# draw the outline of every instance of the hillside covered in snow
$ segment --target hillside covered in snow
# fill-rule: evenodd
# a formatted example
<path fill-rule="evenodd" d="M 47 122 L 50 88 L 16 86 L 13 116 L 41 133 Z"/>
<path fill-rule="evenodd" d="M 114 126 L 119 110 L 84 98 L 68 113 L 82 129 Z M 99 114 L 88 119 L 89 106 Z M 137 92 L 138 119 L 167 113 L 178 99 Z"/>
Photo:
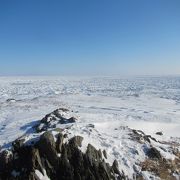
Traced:
<path fill-rule="evenodd" d="M 58 171 L 53 166 L 63 167 L 64 162 L 63 158 L 65 153 L 70 164 L 69 166 L 74 174 L 68 175 L 72 178 L 82 176 L 87 179 L 85 175 L 93 174 L 91 179 L 175 179 L 179 179 L 180 175 L 180 157 L 179 153 L 180 147 L 180 77 L 138 77 L 134 78 L 96 77 L 73 78 L 71 77 L 0 77 L 0 138 L 1 152 L 0 159 L 9 159 L 8 163 L 3 167 L 7 170 L 6 174 L 2 174 L 4 171 L 2 164 L 0 170 L 3 177 L 13 178 L 24 177 L 26 167 L 17 164 L 23 156 L 24 151 L 23 147 L 31 147 L 32 152 L 38 151 L 38 166 L 33 165 L 29 168 L 29 172 L 34 173 L 33 178 L 38 179 L 55 179 Z M 74 155 L 71 153 L 72 149 L 71 143 L 73 138 L 79 141 L 75 148 L 84 165 L 79 164 L 81 171 L 74 165 Z M 43 143 L 49 143 L 48 147 L 57 147 L 52 150 L 52 148 L 47 152 L 43 151 L 40 145 L 43 138 L 47 139 Z M 48 155 L 49 151 L 55 153 L 55 158 L 59 162 L 56 164 Z M 90 169 L 87 173 L 82 167 L 86 166 Z M 89 166 L 87 159 L 91 159 L 91 169 Z M 62 141 L 59 140 L 60 135 L 64 137 Z M 66 153 L 61 149 L 70 149 Z M 48 167 L 43 159 L 49 163 Z M 63 177 L 62 172 L 58 175 Z"/>

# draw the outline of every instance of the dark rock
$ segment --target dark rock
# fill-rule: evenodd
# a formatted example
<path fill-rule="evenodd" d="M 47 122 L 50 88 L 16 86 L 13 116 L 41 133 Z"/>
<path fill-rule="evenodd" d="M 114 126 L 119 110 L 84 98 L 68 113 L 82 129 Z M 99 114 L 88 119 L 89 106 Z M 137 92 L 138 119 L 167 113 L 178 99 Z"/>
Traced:
<path fill-rule="evenodd" d="M 79 136 L 76 136 L 74 137 L 69 140 L 69 144 L 74 146 L 77 147 L 81 147 L 82 145 L 83 137 Z"/>
<path fill-rule="evenodd" d="M 25 139 L 23 138 L 18 138 L 20 139 L 16 139 L 12 144 L 15 151 L 16 150 L 20 148 L 24 145 Z"/>
<path fill-rule="evenodd" d="M 40 156 L 39 151 L 38 149 L 32 148 L 31 154 L 32 158 L 31 157 L 32 163 L 32 168 L 33 170 L 38 169 L 42 174 L 43 172 L 43 167 Z"/>
<path fill-rule="evenodd" d="M 31 175 L 34 171 L 36 169 L 43 173 L 43 164 L 42 166 L 40 155 L 38 149 L 35 148 L 31 146 L 22 146 L 22 147 L 15 151 L 13 151 L 14 155 L 12 163 L 12 167 L 8 170 L 11 172 L 13 171 L 17 172 L 16 177 L 17 175 L 18 179 L 29 179 Z M 14 175 L 11 173 L 7 175 L 10 177 Z"/>
<path fill-rule="evenodd" d="M 147 156 L 152 159 L 162 159 L 162 157 L 160 153 L 156 148 L 153 147 L 151 148 L 147 151 Z"/>
<path fill-rule="evenodd" d="M 53 135 L 49 132 L 48 131 L 46 132 L 42 135 L 41 136 L 39 142 L 37 144 L 38 150 L 39 148 L 40 153 L 43 157 L 47 158 L 47 159 L 53 166 L 57 166 L 58 162 L 58 159 L 56 150 L 56 146 Z"/>
<path fill-rule="evenodd" d="M 67 155 L 67 151 L 64 147 L 62 155 L 59 162 L 59 168 L 57 174 L 59 178 L 60 176 L 62 180 L 67 180 L 65 179 L 72 180 L 73 180 L 74 175 L 72 166 L 71 165 Z"/>
<path fill-rule="evenodd" d="M 59 133 L 57 137 L 56 146 L 57 152 L 60 153 L 61 153 L 62 149 L 63 142 L 64 136 L 63 134 Z"/>
<path fill-rule="evenodd" d="M 132 130 L 133 134 L 130 134 L 132 139 L 133 140 L 138 141 L 140 143 L 144 143 L 144 141 L 150 143 L 151 143 L 151 139 L 152 140 L 157 142 L 157 140 L 150 135 L 145 135 L 143 131 L 137 130 Z"/>
<path fill-rule="evenodd" d="M 111 169 L 108 165 L 107 167 L 107 163 L 103 162 L 100 162 L 99 165 L 99 170 L 98 168 L 99 173 L 98 171 L 100 178 L 101 179 L 107 179 L 108 180 L 113 179 L 112 175 L 111 174 Z"/>
<path fill-rule="evenodd" d="M 95 128 L 95 125 L 93 124 L 88 124 L 88 127 L 93 128 Z"/>
<path fill-rule="evenodd" d="M 88 157 L 91 164 L 92 164 L 92 161 L 95 160 L 98 162 L 102 161 L 102 154 L 100 154 L 100 152 L 94 148 L 95 147 L 90 144 L 89 143 L 87 149 L 86 153 Z"/>
<path fill-rule="evenodd" d="M 162 136 L 164 134 L 161 132 L 156 132 L 156 135 L 158 135 Z"/>
<path fill-rule="evenodd" d="M 72 117 L 68 119 L 67 122 L 70 123 L 75 123 L 77 119 L 74 117 Z"/>
<path fill-rule="evenodd" d="M 16 102 L 16 100 L 12 98 L 10 98 L 5 101 L 7 102 Z"/>
<path fill-rule="evenodd" d="M 68 136 L 68 134 L 64 134 L 64 138 L 67 138 Z"/>
<path fill-rule="evenodd" d="M 61 108 L 57 109 L 54 111 L 56 115 L 56 111 L 58 115 L 59 114 L 58 111 L 67 112 L 69 112 L 69 109 L 65 108 Z"/>
<path fill-rule="evenodd" d="M 145 133 L 141 130 L 133 130 L 136 131 L 142 134 L 143 135 L 145 135 Z"/>
<path fill-rule="evenodd" d="M 118 164 L 117 160 L 114 160 L 112 167 L 112 168 L 114 172 L 114 173 L 119 174 L 120 174 L 118 166 Z"/>
<path fill-rule="evenodd" d="M 148 142 L 150 143 L 151 142 L 150 139 L 151 136 L 150 135 L 146 135 L 142 137 L 144 138 L 143 139 Z"/>
<path fill-rule="evenodd" d="M 101 149 L 98 150 L 99 158 L 102 159 L 102 154 Z"/>
<path fill-rule="evenodd" d="M 69 111 L 68 109 L 60 108 L 48 114 L 42 119 L 38 125 L 34 126 L 35 130 L 38 132 L 46 131 L 52 129 L 56 128 L 57 126 L 57 124 L 63 124 L 74 123 L 76 122 L 76 118 L 75 117 L 71 117 L 69 118 L 66 113 L 70 112 Z"/>
<path fill-rule="evenodd" d="M 103 150 L 103 154 L 106 159 L 107 159 L 107 154 L 106 150 Z"/>
<path fill-rule="evenodd" d="M 19 146 L 12 151 L 13 155 L 11 157 L 5 153 L 0 154 L 0 179 L 6 180 L 17 179 L 22 179 L 37 180 L 38 178 L 35 173 L 35 170 L 39 170 L 43 174 L 45 170 L 49 178 L 55 180 L 61 179 L 62 180 L 101 180 L 109 180 L 122 179 L 122 174 L 119 173 L 118 164 L 115 160 L 112 167 L 102 158 L 102 154 L 101 150 L 98 150 L 90 144 L 88 145 L 86 153 L 84 153 L 78 148 L 82 145 L 83 137 L 79 136 L 76 136 L 70 139 L 68 143 L 63 143 L 63 134 L 59 133 L 57 137 L 57 142 L 55 143 L 53 135 L 49 132 L 45 132 L 40 138 L 36 144 L 26 145 Z M 13 178 L 12 171 L 16 172 L 16 177 Z M 103 151 L 104 156 L 106 156 L 106 152 Z M 60 154 L 59 158 L 57 152 L 61 153 Z"/>
<path fill-rule="evenodd" d="M 13 155 L 11 151 L 5 150 L 1 152 L 0 155 L 0 172 L 4 172 L 6 173 L 9 171 L 7 171 L 12 165 L 12 161 Z"/>
<path fill-rule="evenodd" d="M 24 173 L 26 174 L 30 173 L 32 169 L 39 168 L 40 168 L 41 171 L 42 169 L 42 167 L 39 159 L 40 159 L 38 150 L 37 150 L 32 147 L 28 146 L 24 147 L 26 146 L 22 147 L 17 151 L 13 153 L 16 154 L 16 158 L 15 156 L 13 160 L 14 165 L 14 169 L 18 172 L 22 171 L 21 170 L 21 167 L 25 168 L 24 169 Z"/>
<path fill-rule="evenodd" d="M 156 139 L 151 136 L 149 138 L 154 141 L 157 142 L 158 142 Z"/>
<path fill-rule="evenodd" d="M 32 172 L 28 175 L 27 179 L 30 180 L 39 180 L 39 179 L 35 173 L 36 172 Z"/>

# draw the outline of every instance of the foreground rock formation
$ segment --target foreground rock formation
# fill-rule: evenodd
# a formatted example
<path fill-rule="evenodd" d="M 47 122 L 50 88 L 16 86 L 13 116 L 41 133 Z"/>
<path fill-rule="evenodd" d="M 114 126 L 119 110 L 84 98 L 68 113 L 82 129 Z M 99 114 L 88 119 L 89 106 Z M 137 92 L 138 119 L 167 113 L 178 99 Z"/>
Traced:
<path fill-rule="evenodd" d="M 26 145 L 22 143 L 22 139 L 18 139 L 13 143 L 13 147 L 11 151 L 6 150 L 1 153 L 0 158 L 0 179 L 4 180 L 9 179 L 33 179 L 31 180 L 46 179 L 67 179 L 71 180 L 76 179 L 82 179 L 97 180 L 102 179 L 106 180 L 113 179 L 120 179 L 125 178 L 123 174 L 121 174 L 119 170 L 117 161 L 115 161 L 111 167 L 107 162 L 106 164 L 105 158 L 101 150 L 97 150 L 90 144 L 89 144 L 85 153 L 84 153 L 79 149 L 84 138 L 80 136 L 75 136 L 66 143 L 63 142 L 66 136 L 61 133 L 56 134 L 57 140 L 55 143 L 54 137 L 49 130 L 41 135 L 39 140 L 35 144 L 31 145 Z"/>
<path fill-rule="evenodd" d="M 96 180 L 102 179 L 106 180 L 113 179 L 121 179 L 126 177 L 119 172 L 117 160 L 110 166 L 106 161 L 106 151 L 97 150 L 92 144 L 88 144 L 86 152 L 82 152 L 80 149 L 83 139 L 83 137 L 79 136 L 75 136 L 69 140 L 67 134 L 61 134 L 62 129 L 58 128 L 56 130 L 56 124 L 68 124 L 76 122 L 76 118 L 72 117 L 67 118 L 63 115 L 70 111 L 62 108 L 58 109 L 47 115 L 41 120 L 39 124 L 34 127 L 35 132 L 39 133 L 43 132 L 39 137 L 33 140 L 28 138 L 27 142 L 25 137 L 22 137 L 14 141 L 10 150 L 5 150 L 0 153 L 0 179 L 4 180 L 9 179 L 21 179 L 32 180 L 49 179 L 56 180 L 60 179 L 79 180 L 83 179 Z"/>

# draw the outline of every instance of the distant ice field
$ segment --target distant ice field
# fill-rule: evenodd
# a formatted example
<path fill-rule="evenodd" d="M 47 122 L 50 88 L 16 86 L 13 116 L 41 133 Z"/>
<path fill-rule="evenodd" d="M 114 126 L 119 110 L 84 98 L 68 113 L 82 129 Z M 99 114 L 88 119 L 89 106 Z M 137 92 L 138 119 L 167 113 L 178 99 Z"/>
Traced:
<path fill-rule="evenodd" d="M 35 123 L 48 113 L 59 107 L 67 107 L 73 110 L 79 117 L 79 122 L 98 123 L 109 123 L 128 126 L 132 128 L 144 130 L 146 133 L 155 135 L 156 131 L 162 131 L 167 138 L 174 137 L 180 138 L 180 77 L 138 77 L 134 78 L 104 77 L 26 77 L 0 77 L 0 145 L 11 141 L 27 132 Z"/>

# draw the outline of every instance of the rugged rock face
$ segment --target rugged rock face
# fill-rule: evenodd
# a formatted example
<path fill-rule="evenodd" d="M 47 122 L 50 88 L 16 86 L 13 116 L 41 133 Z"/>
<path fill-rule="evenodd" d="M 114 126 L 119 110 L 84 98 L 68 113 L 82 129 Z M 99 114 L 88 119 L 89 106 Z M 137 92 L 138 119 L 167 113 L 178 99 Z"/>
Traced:
<path fill-rule="evenodd" d="M 63 141 L 65 137 L 62 133 L 57 134 L 57 140 L 55 143 L 54 137 L 49 130 L 41 135 L 39 140 L 33 145 L 27 145 L 23 144 L 21 139 L 14 141 L 12 150 L 10 151 L 4 150 L 0 155 L 0 179 L 6 180 L 7 179 L 23 179 L 36 180 L 40 179 L 39 174 L 42 176 L 46 176 L 53 180 L 59 179 L 80 180 L 97 180 L 102 179 L 106 180 L 115 179 L 121 179 L 125 178 L 123 174 L 121 174 L 118 168 L 118 163 L 116 160 L 111 167 L 105 160 L 102 156 L 101 150 L 97 150 L 90 144 L 89 144 L 85 153 L 83 153 L 80 149 L 83 139 L 84 138 L 80 136 L 76 136 L 70 139 L 68 143 L 64 143 Z"/>

